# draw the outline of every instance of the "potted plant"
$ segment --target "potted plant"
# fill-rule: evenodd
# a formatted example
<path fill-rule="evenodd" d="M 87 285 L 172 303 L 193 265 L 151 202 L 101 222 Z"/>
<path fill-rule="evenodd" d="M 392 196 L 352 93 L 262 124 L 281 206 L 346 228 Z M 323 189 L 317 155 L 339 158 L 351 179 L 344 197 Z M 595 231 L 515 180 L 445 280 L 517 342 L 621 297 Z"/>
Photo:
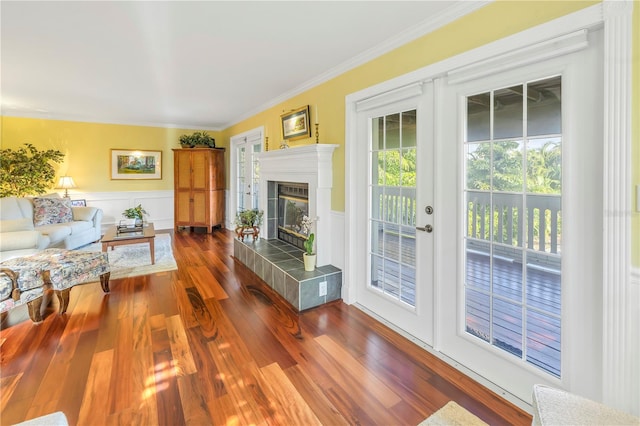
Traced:
<path fill-rule="evenodd" d="M 122 214 L 125 218 L 129 219 L 134 226 L 137 225 L 139 226 L 142 225 L 143 219 L 147 212 L 140 204 L 138 206 L 130 208 L 124 210 Z"/>
<path fill-rule="evenodd" d="M 215 139 L 204 131 L 196 132 L 190 135 L 185 134 L 180 136 L 179 140 L 180 144 L 183 148 L 192 148 L 198 146 L 202 146 L 211 148 L 215 148 Z"/>
<path fill-rule="evenodd" d="M 316 262 L 316 255 L 313 250 L 313 248 L 315 237 L 314 233 L 310 232 L 313 222 L 309 217 L 305 215 L 301 222 L 301 228 L 303 233 L 308 235 L 307 239 L 303 243 L 305 250 L 303 254 L 304 265 L 305 271 L 314 271 Z"/>
<path fill-rule="evenodd" d="M 256 209 L 241 210 L 236 214 L 235 223 L 236 227 L 235 231 L 239 240 L 243 240 L 246 235 L 252 234 L 254 242 L 258 238 L 263 218 L 263 211 Z"/>

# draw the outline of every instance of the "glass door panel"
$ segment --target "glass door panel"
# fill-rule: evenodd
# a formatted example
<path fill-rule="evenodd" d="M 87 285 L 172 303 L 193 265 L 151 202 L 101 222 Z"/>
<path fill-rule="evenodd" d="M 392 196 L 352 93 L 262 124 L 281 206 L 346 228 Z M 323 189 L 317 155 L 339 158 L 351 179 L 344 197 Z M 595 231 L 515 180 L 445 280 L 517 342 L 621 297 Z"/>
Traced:
<path fill-rule="evenodd" d="M 465 260 L 465 325 L 468 333 L 557 377 L 561 376 L 560 360 L 561 262 L 562 223 L 561 164 L 562 137 L 561 128 L 561 76 L 549 78 L 485 92 L 466 97 L 465 184 L 464 194 L 466 210 Z"/>
<path fill-rule="evenodd" d="M 235 190 L 237 203 L 236 207 L 238 212 L 250 209 L 257 209 L 259 205 L 259 187 L 260 175 L 259 164 L 256 154 L 261 152 L 262 148 L 261 140 L 246 140 L 236 145 L 236 186 Z"/>
<path fill-rule="evenodd" d="M 370 288 L 375 289 L 387 297 L 415 308 L 416 300 L 416 232 L 415 228 L 416 206 L 416 109 L 377 117 L 371 119 L 371 149 L 370 224 Z"/>

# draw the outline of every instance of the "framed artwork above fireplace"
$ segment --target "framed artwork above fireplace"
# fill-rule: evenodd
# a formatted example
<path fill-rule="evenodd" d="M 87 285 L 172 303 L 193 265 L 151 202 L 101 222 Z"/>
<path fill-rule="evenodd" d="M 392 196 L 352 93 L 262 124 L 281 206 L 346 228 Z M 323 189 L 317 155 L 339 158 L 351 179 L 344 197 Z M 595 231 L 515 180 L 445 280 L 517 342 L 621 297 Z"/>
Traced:
<path fill-rule="evenodd" d="M 293 110 L 281 115 L 282 130 L 283 140 L 294 140 L 311 137 L 311 133 L 309 117 L 309 107 L 307 104 L 306 106 Z"/>

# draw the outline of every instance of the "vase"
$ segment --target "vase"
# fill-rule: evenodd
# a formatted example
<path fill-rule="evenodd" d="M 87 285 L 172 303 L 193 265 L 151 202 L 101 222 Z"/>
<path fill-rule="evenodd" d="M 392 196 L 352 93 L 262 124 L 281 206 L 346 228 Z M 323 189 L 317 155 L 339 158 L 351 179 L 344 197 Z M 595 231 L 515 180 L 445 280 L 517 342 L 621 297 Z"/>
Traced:
<path fill-rule="evenodd" d="M 316 258 L 316 254 L 312 254 L 310 255 L 306 253 L 303 254 L 305 272 L 306 271 L 314 271 L 315 269 Z"/>

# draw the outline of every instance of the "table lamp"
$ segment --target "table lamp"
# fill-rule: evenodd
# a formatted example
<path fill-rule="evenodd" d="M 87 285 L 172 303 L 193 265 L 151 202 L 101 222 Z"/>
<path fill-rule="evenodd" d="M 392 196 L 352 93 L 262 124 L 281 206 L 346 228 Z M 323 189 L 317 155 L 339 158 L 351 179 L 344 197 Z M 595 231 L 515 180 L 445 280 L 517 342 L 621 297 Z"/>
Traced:
<path fill-rule="evenodd" d="M 75 182 L 74 182 L 72 177 L 68 176 L 61 176 L 58 182 L 57 188 L 64 189 L 65 189 L 65 192 L 64 197 L 66 198 L 70 198 L 68 193 L 68 189 L 70 188 L 74 188 L 76 187 Z"/>

